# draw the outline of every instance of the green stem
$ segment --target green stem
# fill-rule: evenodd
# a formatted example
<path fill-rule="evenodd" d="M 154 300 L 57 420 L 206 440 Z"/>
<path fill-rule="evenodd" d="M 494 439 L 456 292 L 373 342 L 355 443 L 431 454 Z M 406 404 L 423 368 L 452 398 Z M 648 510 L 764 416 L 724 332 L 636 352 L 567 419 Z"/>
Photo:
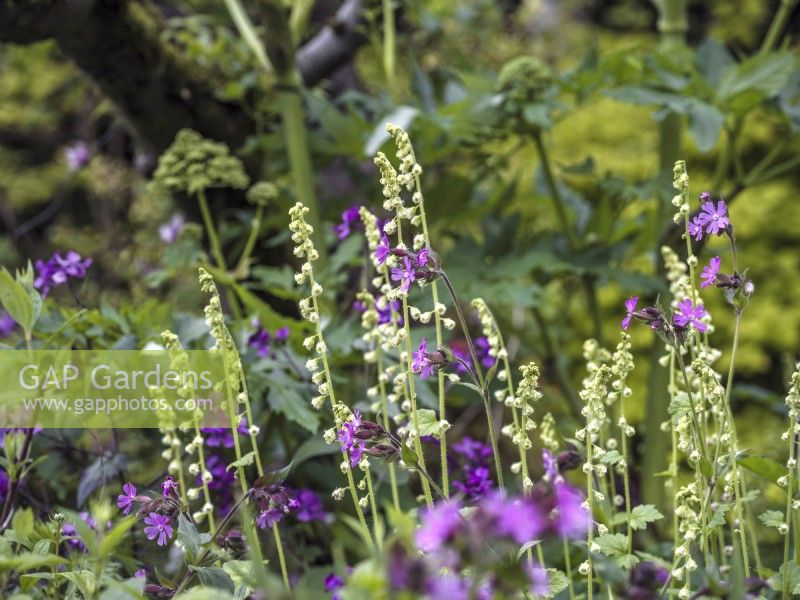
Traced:
<path fill-rule="evenodd" d="M 498 448 L 488 387 L 484 378 L 480 361 L 478 359 L 467 323 L 454 289 L 450 280 L 444 271 L 440 271 L 440 275 L 448 290 L 457 313 L 458 318 L 467 343 L 474 368 L 481 391 L 487 418 L 487 426 L 495 463 L 495 468 L 498 480 L 499 487 L 505 488 L 501 460 Z"/>
<path fill-rule="evenodd" d="M 324 267 L 327 261 L 326 245 L 320 225 L 320 211 L 314 187 L 315 178 L 311 160 L 308 142 L 308 134 L 305 122 L 301 96 L 293 91 L 284 91 L 279 93 L 277 102 L 281 115 L 283 124 L 285 141 L 296 198 L 310 209 L 309 216 L 309 222 L 315 230 L 313 234 L 316 248 L 319 254 L 319 264 Z"/>
<path fill-rule="evenodd" d="M 587 563 L 588 567 L 587 576 L 587 594 L 588 600 L 592 600 L 593 596 L 593 568 L 592 551 L 594 523 L 590 522 L 588 530 L 587 545 Z M 594 477 L 592 472 L 587 475 L 587 499 L 589 510 L 590 518 L 593 519 L 594 509 L 594 496 L 593 483 Z M 593 464 L 593 444 L 591 438 L 591 434 L 587 432 L 587 441 L 586 446 L 587 450 L 587 464 Z"/>
<path fill-rule="evenodd" d="M 566 537 L 562 537 L 563 554 L 566 574 L 568 581 L 568 586 L 569 600 L 575 600 L 575 596 L 572 572 L 571 559 L 569 549 L 568 541 Z"/>
<path fill-rule="evenodd" d="M 787 529 L 785 533 L 783 559 L 783 567 L 784 571 L 782 591 L 782 599 L 787 600 L 789 597 L 789 580 L 788 571 L 790 540 L 790 535 L 789 531 L 792 524 L 792 506 L 795 468 L 790 468 L 788 475 L 787 497 L 786 508 L 785 521 Z M 795 437 L 796 419 L 790 410 L 789 449 L 789 465 L 795 460 Z"/>
<path fill-rule="evenodd" d="M 407 378 L 412 414 L 412 421 L 414 428 L 414 445 L 423 471 L 427 474 L 421 441 L 419 431 L 420 432 L 417 409 L 417 400 L 415 384 L 415 376 L 412 364 L 412 352 L 409 310 L 407 296 L 404 295 L 402 301 L 404 320 L 406 348 L 406 363 Z M 430 485 L 426 477 L 421 479 L 424 494 L 428 505 L 433 507 L 433 499 L 431 494 Z"/>
<path fill-rule="evenodd" d="M 274 537 L 281 570 L 282 577 L 284 585 L 287 590 L 290 589 L 290 585 L 286 565 L 281 537 L 277 523 L 274 523 L 272 527 Z"/>
<path fill-rule="evenodd" d="M 199 204 L 205 228 L 216 264 L 221 269 L 227 273 L 228 268 L 226 263 L 217 231 L 207 200 L 204 189 L 198 192 Z M 227 296 L 233 316 L 237 320 L 241 318 L 241 310 L 234 294 L 229 292 Z"/>
<path fill-rule="evenodd" d="M 739 528 L 740 540 L 744 569 L 746 578 L 750 576 L 750 569 L 748 557 L 747 541 L 745 530 L 746 526 L 742 506 L 740 491 L 739 473 L 736 458 L 736 453 L 738 449 L 738 441 L 730 404 L 732 384 L 735 368 L 735 362 L 739 338 L 741 315 L 741 311 L 737 310 L 735 321 L 733 344 L 725 395 L 725 409 L 731 436 L 731 445 L 730 456 L 735 496 L 735 503 Z"/>
<path fill-rule="evenodd" d="M 258 206 L 253 219 L 250 232 L 244 248 L 241 255 L 236 268 L 237 271 L 244 270 L 255 246 L 260 230 L 263 218 L 264 210 L 264 206 Z"/>
<path fill-rule="evenodd" d="M 365 475 L 368 491 L 368 495 L 371 511 L 373 522 L 373 535 L 379 548 L 381 547 L 381 540 L 378 535 L 379 518 L 375 493 L 374 492 L 371 474 L 368 466 L 364 474 Z"/>
<path fill-rule="evenodd" d="M 770 27 L 759 51 L 760 55 L 775 49 L 779 42 L 781 35 L 789 20 L 793 11 L 797 5 L 798 0 L 782 0 L 778 10 L 775 15 L 771 23 Z"/>
<path fill-rule="evenodd" d="M 553 174 L 548 153 L 541 132 L 537 130 L 534 135 L 534 139 L 540 159 L 546 184 L 550 193 L 551 199 L 559 221 L 562 231 L 566 234 L 571 249 L 576 249 L 579 242 L 575 232 L 570 225 L 565 206 Z"/>
<path fill-rule="evenodd" d="M 382 376 L 384 372 L 383 363 L 383 354 L 379 345 L 376 351 L 377 359 L 378 381 L 379 390 L 383 415 L 383 425 L 385 430 L 389 432 L 388 399 L 386 389 Z M 400 509 L 399 497 L 395 467 L 394 463 L 390 462 L 388 466 L 393 503 L 396 509 Z"/>
<path fill-rule="evenodd" d="M 396 75 L 395 71 L 396 57 L 396 31 L 394 10 L 392 4 L 392 0 L 382 0 L 383 26 L 383 64 L 388 88 L 391 95 L 395 90 L 395 81 Z"/>

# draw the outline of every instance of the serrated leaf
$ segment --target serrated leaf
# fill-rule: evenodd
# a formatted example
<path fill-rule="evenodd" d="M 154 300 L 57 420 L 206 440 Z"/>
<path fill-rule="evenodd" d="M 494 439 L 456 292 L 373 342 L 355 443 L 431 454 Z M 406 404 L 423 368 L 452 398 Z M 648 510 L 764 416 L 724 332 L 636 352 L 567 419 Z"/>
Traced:
<path fill-rule="evenodd" d="M 792 559 L 788 563 L 784 563 L 776 574 L 768 580 L 770 587 L 774 590 L 780 591 L 783 589 L 784 577 L 788 577 L 788 588 L 795 594 L 800 593 L 800 567 Z"/>
<path fill-rule="evenodd" d="M 613 558 L 617 559 L 627 555 L 627 536 L 619 533 L 607 533 L 601 535 L 594 539 L 594 541 L 600 548 L 600 552 Z"/>
<path fill-rule="evenodd" d="M 609 465 L 615 465 L 622 461 L 623 457 L 619 451 L 615 450 L 608 450 L 600 457 L 599 461 L 604 464 Z"/>
<path fill-rule="evenodd" d="M 631 512 L 631 527 L 635 530 L 645 529 L 648 523 L 654 522 L 665 517 L 652 505 L 648 504 L 649 505 L 640 505 L 633 508 Z"/>
<path fill-rule="evenodd" d="M 616 563 L 621 567 L 627 570 L 629 570 L 636 566 L 640 561 L 640 560 L 636 555 L 632 554 L 627 554 L 623 556 L 616 559 Z"/>
<path fill-rule="evenodd" d="M 778 528 L 785 524 L 784 515 L 782 511 L 772 510 L 768 510 L 758 516 L 759 520 L 766 526 L 771 527 Z"/>
<path fill-rule="evenodd" d="M 723 503 L 718 506 L 711 519 L 707 522 L 706 531 L 709 533 L 725 524 L 725 518 L 728 511 L 732 508 L 731 504 Z"/>
<path fill-rule="evenodd" d="M 547 599 L 553 598 L 566 589 L 569 585 L 569 580 L 563 572 L 557 569 L 549 568 L 547 570 L 548 584 L 549 588 L 547 593 L 540 597 Z"/>
<path fill-rule="evenodd" d="M 440 440 L 444 431 L 441 422 L 436 416 L 436 412 L 430 409 L 417 409 L 417 417 L 419 429 L 419 434 L 422 436 L 432 436 Z"/>

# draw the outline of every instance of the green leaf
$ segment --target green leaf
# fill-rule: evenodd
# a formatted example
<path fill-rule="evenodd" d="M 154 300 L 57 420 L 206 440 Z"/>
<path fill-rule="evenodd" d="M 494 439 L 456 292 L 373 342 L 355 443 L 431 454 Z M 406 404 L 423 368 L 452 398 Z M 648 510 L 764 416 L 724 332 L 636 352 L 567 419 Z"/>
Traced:
<path fill-rule="evenodd" d="M 418 465 L 419 458 L 415 451 L 411 449 L 408 445 L 402 443 L 401 452 L 401 458 L 403 462 L 407 465 L 412 467 Z"/>
<path fill-rule="evenodd" d="M 117 523 L 103 538 L 100 543 L 98 552 L 104 556 L 110 556 L 116 548 L 123 540 L 129 531 L 138 520 L 132 516 L 124 519 Z"/>
<path fill-rule="evenodd" d="M 792 559 L 788 563 L 784 563 L 776 574 L 772 577 L 768 579 L 770 586 L 773 590 L 780 591 L 783 589 L 784 577 L 788 578 L 788 588 L 794 594 L 800 593 L 800 567 Z"/>
<path fill-rule="evenodd" d="M 0 303 L 14 320 L 27 332 L 31 332 L 35 323 L 37 317 L 33 301 L 22 285 L 18 283 L 6 269 L 2 268 L 0 271 Z"/>
<path fill-rule="evenodd" d="M 779 528 L 783 525 L 785 525 L 784 515 L 782 511 L 772 510 L 768 510 L 763 513 L 759 515 L 759 520 L 765 525 L 769 527 Z"/>
<path fill-rule="evenodd" d="M 609 450 L 603 454 L 600 458 L 600 462 L 607 465 L 615 465 L 622 461 L 623 457 L 619 451 L 615 450 Z"/>
<path fill-rule="evenodd" d="M 778 479 L 788 474 L 788 470 L 785 466 L 770 458 L 762 456 L 751 456 L 740 454 L 736 459 L 738 464 L 743 467 L 767 480 L 777 484 Z"/>
<path fill-rule="evenodd" d="M 621 567 L 627 570 L 629 570 L 636 566 L 640 561 L 640 560 L 636 555 L 632 554 L 627 554 L 616 559 L 616 563 Z"/>
<path fill-rule="evenodd" d="M 191 563 L 199 554 L 202 548 L 203 541 L 194 523 L 190 522 L 181 512 L 178 516 L 178 540 L 185 550 L 187 557 L 187 563 Z"/>
<path fill-rule="evenodd" d="M 722 503 L 718 507 L 709 521 L 706 526 L 707 533 L 709 533 L 725 524 L 725 518 L 728 511 L 732 508 L 732 504 Z"/>
<path fill-rule="evenodd" d="M 724 117 L 718 109 L 710 105 L 703 102 L 697 101 L 692 104 L 688 111 L 689 129 L 699 150 L 704 153 L 710 151 L 715 145 L 724 121 Z"/>
<path fill-rule="evenodd" d="M 83 506 L 89 496 L 99 487 L 103 485 L 108 481 L 123 472 L 127 464 L 126 458 L 121 454 L 112 455 L 108 454 L 104 454 L 99 457 L 88 467 L 84 470 L 79 483 L 77 493 L 77 504 L 79 507 Z"/>
<path fill-rule="evenodd" d="M 631 527 L 635 530 L 645 529 L 648 523 L 654 522 L 665 517 L 652 505 L 648 504 L 634 507 L 631 513 Z"/>
<path fill-rule="evenodd" d="M 33 532 L 34 528 L 34 520 L 33 511 L 28 508 L 21 509 L 16 512 L 12 520 L 12 527 L 18 536 L 25 538 L 29 538 Z"/>
<path fill-rule="evenodd" d="M 622 558 L 628 554 L 627 549 L 627 536 L 619 533 L 607 533 L 601 535 L 594 539 L 594 541 L 600 548 L 600 552 L 606 555 L 616 559 Z"/>
<path fill-rule="evenodd" d="M 244 455 L 239 459 L 233 462 L 228 465 L 226 470 L 231 470 L 240 467 L 245 467 L 253 464 L 255 457 L 255 451 L 251 451 Z"/>
<path fill-rule="evenodd" d="M 440 421 L 437 417 L 435 411 L 428 409 L 419 409 L 417 412 L 417 416 L 419 428 L 419 434 L 423 436 L 432 436 L 440 440 L 444 432 L 444 430 Z"/>
<path fill-rule="evenodd" d="M 230 593 L 234 593 L 234 584 L 231 578 L 227 572 L 221 568 L 215 567 L 194 567 L 195 570 L 201 583 L 207 587 L 224 590 Z"/>
<path fill-rule="evenodd" d="M 569 587 L 569 580 L 563 572 L 557 569 L 547 568 L 548 584 L 549 588 L 547 593 L 542 597 L 546 599 L 551 599 Z"/>
<path fill-rule="evenodd" d="M 716 90 L 717 98 L 724 100 L 730 99 L 743 92 L 754 90 L 761 92 L 768 97 L 777 94 L 785 84 L 795 68 L 795 58 L 792 52 L 787 51 L 768 54 L 762 54 L 746 60 L 725 71 Z"/>

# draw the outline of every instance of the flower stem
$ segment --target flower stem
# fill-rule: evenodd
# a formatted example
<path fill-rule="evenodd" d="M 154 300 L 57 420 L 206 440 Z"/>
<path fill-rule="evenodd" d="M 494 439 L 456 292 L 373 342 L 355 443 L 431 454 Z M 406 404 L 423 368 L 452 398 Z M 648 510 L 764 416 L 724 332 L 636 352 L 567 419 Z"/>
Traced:
<path fill-rule="evenodd" d="M 379 548 L 381 545 L 381 540 L 377 535 L 379 520 L 377 505 L 369 466 L 367 466 L 365 473 L 365 477 L 367 484 L 369 501 L 370 505 L 373 522 L 373 535 Z"/>
<path fill-rule="evenodd" d="M 273 523 L 272 529 L 273 531 L 278 556 L 280 565 L 283 582 L 286 589 L 290 589 L 290 587 L 283 549 L 281 537 L 277 523 Z"/>
<path fill-rule="evenodd" d="M 264 207 L 259 205 L 256 210 L 251 226 L 250 232 L 239 260 L 237 264 L 236 271 L 244 270 L 256 244 L 263 219 Z"/>
<path fill-rule="evenodd" d="M 388 401 L 385 383 L 381 375 L 384 373 L 383 362 L 383 354 L 379 346 L 376 350 L 377 359 L 378 381 L 379 390 L 383 415 L 383 426 L 386 431 L 390 430 L 388 411 Z M 396 509 L 400 509 L 399 497 L 395 467 L 394 463 L 390 462 L 388 466 L 393 503 Z"/>
<path fill-rule="evenodd" d="M 217 231 L 207 200 L 204 189 L 198 192 L 199 204 L 207 236 L 208 236 L 213 256 L 218 267 L 227 273 L 228 268 L 226 263 Z M 235 319 L 241 318 L 241 311 L 237 300 L 233 293 L 228 293 L 227 297 L 230 305 L 231 311 Z"/>
<path fill-rule="evenodd" d="M 421 441 L 417 409 L 417 399 L 415 383 L 415 376 L 412 364 L 412 353 L 410 323 L 410 317 L 407 296 L 404 295 L 402 301 L 404 320 L 406 351 L 406 362 L 407 380 L 409 392 L 412 415 L 412 421 L 414 429 L 414 445 L 423 471 L 427 474 Z M 433 506 L 433 499 L 431 494 L 430 485 L 426 477 L 421 479 L 424 494 L 428 506 Z"/>
<path fill-rule="evenodd" d="M 441 277 L 447 287 L 457 313 L 459 321 L 467 343 L 475 371 L 481 391 L 487 418 L 488 431 L 494 458 L 495 466 L 499 487 L 504 488 L 504 483 L 501 460 L 499 453 L 493 420 L 492 408 L 490 403 L 488 386 L 484 378 L 481 366 L 477 356 L 472 338 L 467 325 L 466 320 L 451 282 L 445 271 L 440 271 Z"/>

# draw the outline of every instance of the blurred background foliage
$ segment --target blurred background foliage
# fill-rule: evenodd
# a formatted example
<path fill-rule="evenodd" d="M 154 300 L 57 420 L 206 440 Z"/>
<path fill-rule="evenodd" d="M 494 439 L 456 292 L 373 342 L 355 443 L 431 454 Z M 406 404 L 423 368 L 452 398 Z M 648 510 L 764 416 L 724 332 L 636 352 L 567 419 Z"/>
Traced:
<path fill-rule="evenodd" d="M 0 264 L 17 265 L 72 248 L 96 261 L 78 296 L 89 310 L 67 342 L 133 348 L 156 340 L 164 327 L 176 328 L 185 343 L 202 343 L 201 302 L 194 267 L 208 252 L 201 226 L 189 226 L 172 245 L 161 240 L 158 228 L 178 212 L 192 223 L 202 223 L 195 200 L 166 194 L 148 184 L 164 142 L 143 132 L 141 122 L 161 119 L 160 111 L 136 113 L 138 97 L 175 53 L 186 63 L 186 78 L 201 72 L 213 98 L 252 125 L 225 138 L 254 179 L 275 181 L 282 193 L 267 209 L 251 268 L 233 278 L 248 317 L 274 312 L 294 320 L 293 260 L 288 245 L 286 210 L 301 194 L 286 140 L 297 140 L 284 112 L 287 93 L 302 99 L 313 187 L 331 257 L 324 278 L 333 318 L 328 326 L 340 369 L 359 369 L 353 349 L 360 322 L 350 308 L 362 276 L 363 241 L 359 233 L 340 243 L 331 231 L 344 209 L 360 203 L 381 214 L 381 196 L 371 156 L 389 147 L 383 124 L 389 120 L 409 129 L 421 165 L 432 239 L 464 301 L 482 295 L 501 321 L 515 364 L 534 358 L 543 365 L 547 408 L 563 417 L 563 433 L 572 432 L 570 398 L 582 378 L 582 341 L 591 336 L 614 348 L 625 297 L 666 295 L 659 247 L 665 242 L 680 250 L 684 242 L 671 231 L 672 163 L 679 158 L 687 160 L 694 196 L 705 190 L 728 199 L 743 262 L 758 290 L 743 320 L 734 403 L 745 414 L 743 443 L 764 446 L 765 432 L 778 429 L 787 368 L 800 354 L 800 304 L 797 300 L 800 170 L 800 79 L 794 42 L 800 23 L 792 2 L 595 0 L 407 0 L 385 3 L 359 2 L 358 41 L 340 65 L 312 78 L 302 50 L 296 56 L 305 87 L 281 69 L 287 46 L 305 49 L 326 31 L 349 27 L 336 13 L 349 3 L 258 0 L 244 3 L 272 69 L 267 69 L 222 2 L 147 2 L 153 22 L 135 11 L 122 15 L 159 26 L 151 72 L 136 72 L 133 65 L 120 64 L 113 76 L 129 85 L 122 104 L 102 72 L 86 77 L 86 49 L 64 42 L 53 23 L 0 24 L 0 29 L 0 136 Z M 267 361 L 254 362 L 252 378 L 279 436 L 270 439 L 277 463 L 320 423 L 301 388 Z M 653 440 L 666 407 L 666 391 L 650 368 L 661 350 L 644 328 L 633 333 L 638 362 L 631 408 Z M 239 256 L 254 211 L 240 191 L 212 190 L 209 197 L 227 254 Z M 508 61 L 522 55 L 534 56 L 550 71 L 547 82 L 511 81 L 524 89 L 522 101 L 497 87 L 498 75 Z M 717 329 L 713 344 L 727 352 L 733 320 L 720 295 L 704 295 Z M 472 400 L 454 393 L 453 406 L 468 409 L 457 420 L 454 435 L 482 422 Z M 91 160 L 83 170 L 69 170 L 63 151 L 78 140 L 90 147 Z M 72 297 L 62 289 L 48 317 L 54 332 L 71 312 Z M 397 39 L 393 62 L 386 63 L 385 4 L 392 5 Z M 647 473 L 663 469 L 662 445 L 639 446 Z M 198 96 L 189 86 L 168 90 L 167 96 L 192 108 Z M 212 138 L 213 124 L 198 102 L 194 128 Z M 289 30 L 276 31 L 267 16 L 275 7 L 288 17 Z M 345 380 L 354 403 L 363 397 L 364 381 Z M 729 251 L 715 240 L 701 252 L 706 259 Z M 302 477 L 324 481 L 323 467 L 308 466 Z M 24 17 L 26 7 L 9 3 L 0 12 Z M 552 189 L 566 208 L 566 222 L 560 219 Z M 237 324 L 242 341 L 250 331 L 247 319 Z M 670 22 L 669 8 L 686 16 Z"/>

